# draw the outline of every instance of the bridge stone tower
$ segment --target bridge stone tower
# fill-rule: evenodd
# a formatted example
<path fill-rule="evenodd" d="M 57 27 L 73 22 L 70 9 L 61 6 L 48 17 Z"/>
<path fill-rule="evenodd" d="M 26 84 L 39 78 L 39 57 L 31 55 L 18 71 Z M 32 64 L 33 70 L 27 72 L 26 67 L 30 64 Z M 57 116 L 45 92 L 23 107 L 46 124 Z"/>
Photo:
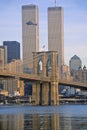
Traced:
<path fill-rule="evenodd" d="M 33 73 L 36 75 L 40 76 L 41 79 L 40 82 L 34 82 L 33 84 L 32 93 L 33 91 L 32 96 L 32 101 L 34 105 L 58 105 L 59 103 L 58 97 L 59 99 L 58 90 L 58 55 L 56 51 L 50 51 L 44 52 L 44 51 L 42 52 L 33 52 Z M 50 78 L 50 82 L 43 82 L 43 79 L 47 77 Z"/>

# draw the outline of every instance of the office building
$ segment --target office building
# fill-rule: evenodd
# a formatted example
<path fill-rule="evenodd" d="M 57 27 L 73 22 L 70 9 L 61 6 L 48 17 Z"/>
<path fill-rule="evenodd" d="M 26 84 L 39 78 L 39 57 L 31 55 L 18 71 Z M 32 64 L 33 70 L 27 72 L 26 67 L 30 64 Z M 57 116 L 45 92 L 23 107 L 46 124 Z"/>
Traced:
<path fill-rule="evenodd" d="M 25 72 L 27 70 L 28 72 L 28 68 L 32 68 L 33 62 L 33 56 L 32 52 L 36 52 L 39 51 L 39 22 L 38 24 L 39 20 L 37 19 L 39 19 L 38 12 L 38 7 L 35 5 L 26 5 L 22 6 L 22 35 L 23 51 L 23 58 L 24 68 Z"/>
<path fill-rule="evenodd" d="M 69 66 L 71 75 L 73 75 L 74 71 L 80 70 L 82 67 L 82 62 L 80 58 L 76 55 L 75 55 L 70 59 L 69 64 Z"/>
<path fill-rule="evenodd" d="M 64 12 L 62 7 L 49 7 L 48 10 L 48 50 L 51 51 L 57 51 L 58 53 L 58 63 L 59 71 L 60 75 L 62 73 L 61 71 L 61 67 L 64 63 L 64 16 L 63 12 Z"/>
<path fill-rule="evenodd" d="M 6 46 L 4 47 L 5 46 L 0 46 L 0 70 L 1 68 L 2 70 L 7 62 L 7 50 Z"/>
<path fill-rule="evenodd" d="M 3 46 L 7 46 L 7 63 L 11 62 L 13 59 L 20 59 L 20 43 L 16 41 L 4 41 L 3 44 Z"/>

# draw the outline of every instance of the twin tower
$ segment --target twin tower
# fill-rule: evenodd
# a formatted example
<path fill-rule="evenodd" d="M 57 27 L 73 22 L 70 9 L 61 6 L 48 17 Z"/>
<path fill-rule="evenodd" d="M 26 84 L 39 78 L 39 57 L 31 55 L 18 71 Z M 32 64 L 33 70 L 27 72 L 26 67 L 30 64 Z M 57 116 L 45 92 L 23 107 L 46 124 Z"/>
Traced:
<path fill-rule="evenodd" d="M 32 68 L 32 52 L 39 52 L 39 13 L 38 6 L 34 5 L 26 5 L 22 6 L 22 34 L 23 50 L 23 57 L 24 69 L 26 70 L 29 68 L 27 67 Z M 64 17 L 63 12 L 64 12 L 62 7 L 49 7 L 48 10 L 48 51 L 57 51 L 58 53 L 58 64 L 60 72 L 61 74 L 61 67 L 64 63 Z M 44 35 L 43 38 L 44 40 Z"/>

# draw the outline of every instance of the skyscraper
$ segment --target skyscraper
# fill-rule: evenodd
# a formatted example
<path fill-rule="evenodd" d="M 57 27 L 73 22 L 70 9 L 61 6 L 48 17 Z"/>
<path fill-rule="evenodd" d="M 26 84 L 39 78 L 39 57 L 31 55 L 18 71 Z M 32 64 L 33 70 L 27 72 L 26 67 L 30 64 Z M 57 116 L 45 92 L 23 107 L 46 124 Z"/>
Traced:
<path fill-rule="evenodd" d="M 7 63 L 11 62 L 13 59 L 20 59 L 20 43 L 16 41 L 5 41 L 2 43 L 4 44 L 2 45 L 7 47 Z"/>
<path fill-rule="evenodd" d="M 79 70 L 82 68 L 82 62 L 80 58 L 76 55 L 75 55 L 72 57 L 71 58 L 69 62 L 70 72 L 72 76 L 74 72 L 74 71 Z"/>
<path fill-rule="evenodd" d="M 59 71 L 61 74 L 61 67 L 64 63 L 64 21 L 63 8 L 61 7 L 49 7 L 48 10 L 48 50 L 51 51 L 57 51 L 58 53 L 58 63 Z"/>
<path fill-rule="evenodd" d="M 22 7 L 22 34 L 23 50 L 23 57 L 24 69 L 31 68 L 32 68 L 32 59 L 33 57 L 32 52 L 40 51 L 39 50 L 39 27 L 38 22 L 39 22 L 38 18 L 39 20 L 38 11 L 38 7 L 35 5 L 25 5 L 23 6 Z"/>

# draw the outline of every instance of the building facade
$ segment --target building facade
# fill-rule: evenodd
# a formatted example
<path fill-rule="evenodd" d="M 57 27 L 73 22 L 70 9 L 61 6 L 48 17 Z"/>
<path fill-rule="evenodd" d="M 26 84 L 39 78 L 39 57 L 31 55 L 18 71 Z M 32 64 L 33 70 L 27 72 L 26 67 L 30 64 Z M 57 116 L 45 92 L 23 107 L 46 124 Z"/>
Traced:
<path fill-rule="evenodd" d="M 3 92 L 4 90 L 8 92 L 8 94 L 13 96 L 15 93 L 16 92 L 18 91 L 20 95 L 20 96 L 24 96 L 24 82 L 20 80 L 20 81 L 17 79 L 16 78 L 14 79 L 8 78 L 10 79 L 6 79 L 1 81 L 3 86 L 3 90 L 2 88 Z M 19 87 L 19 85 L 20 85 L 20 86 Z"/>
<path fill-rule="evenodd" d="M 82 82 L 87 83 L 87 69 L 84 65 L 83 69 L 77 70 L 73 73 L 73 75 L 74 81 L 78 81 Z"/>
<path fill-rule="evenodd" d="M 7 63 L 11 62 L 13 59 L 20 59 L 20 43 L 16 41 L 5 41 L 2 43 L 4 44 L 2 45 L 7 47 Z"/>
<path fill-rule="evenodd" d="M 7 50 L 6 46 L 4 47 L 5 46 L 0 46 L 0 70 L 1 68 L 2 70 L 7 62 Z"/>
<path fill-rule="evenodd" d="M 63 12 L 64 12 L 62 7 L 49 7 L 48 10 L 48 50 L 51 51 L 57 51 L 58 53 L 58 63 L 59 71 L 61 74 L 61 67 L 64 63 L 64 16 Z"/>
<path fill-rule="evenodd" d="M 81 69 L 82 67 L 82 62 L 80 58 L 76 55 L 75 55 L 70 59 L 69 64 L 69 66 L 71 75 L 73 75 L 74 71 L 77 71 Z"/>
<path fill-rule="evenodd" d="M 39 51 L 39 19 L 38 21 L 39 17 L 38 12 L 38 7 L 35 5 L 26 5 L 22 6 L 22 35 L 23 51 L 23 58 L 24 68 L 25 72 L 27 70 L 28 72 L 28 68 L 32 68 L 33 62 L 33 57 L 32 52 L 36 52 Z"/>
<path fill-rule="evenodd" d="M 10 72 L 17 73 L 23 73 L 23 61 L 21 60 L 11 60 L 13 61 L 5 65 L 5 69 Z"/>
<path fill-rule="evenodd" d="M 2 46 L 0 46 L 0 71 L 4 69 L 7 62 L 7 52 L 6 54 L 7 50 L 6 47 Z M 0 81 L 0 90 L 4 89 L 3 88 L 3 84 L 1 79 Z"/>
<path fill-rule="evenodd" d="M 68 80 L 73 80 L 73 78 L 70 74 L 69 66 L 68 66 L 64 64 L 62 67 L 62 74 L 61 74 L 63 79 Z"/>
<path fill-rule="evenodd" d="M 23 96 L 24 94 L 24 83 L 21 79 L 20 81 L 17 77 L 13 78 L 10 78 L 2 80 L 1 79 L 2 89 L 8 91 L 8 94 L 14 94 L 14 92 L 19 91 L 20 96 Z M 24 63 L 20 60 L 13 60 L 13 61 L 5 65 L 5 70 L 8 72 L 15 73 L 20 74 L 18 73 L 23 73 L 23 68 L 22 63 Z"/>

